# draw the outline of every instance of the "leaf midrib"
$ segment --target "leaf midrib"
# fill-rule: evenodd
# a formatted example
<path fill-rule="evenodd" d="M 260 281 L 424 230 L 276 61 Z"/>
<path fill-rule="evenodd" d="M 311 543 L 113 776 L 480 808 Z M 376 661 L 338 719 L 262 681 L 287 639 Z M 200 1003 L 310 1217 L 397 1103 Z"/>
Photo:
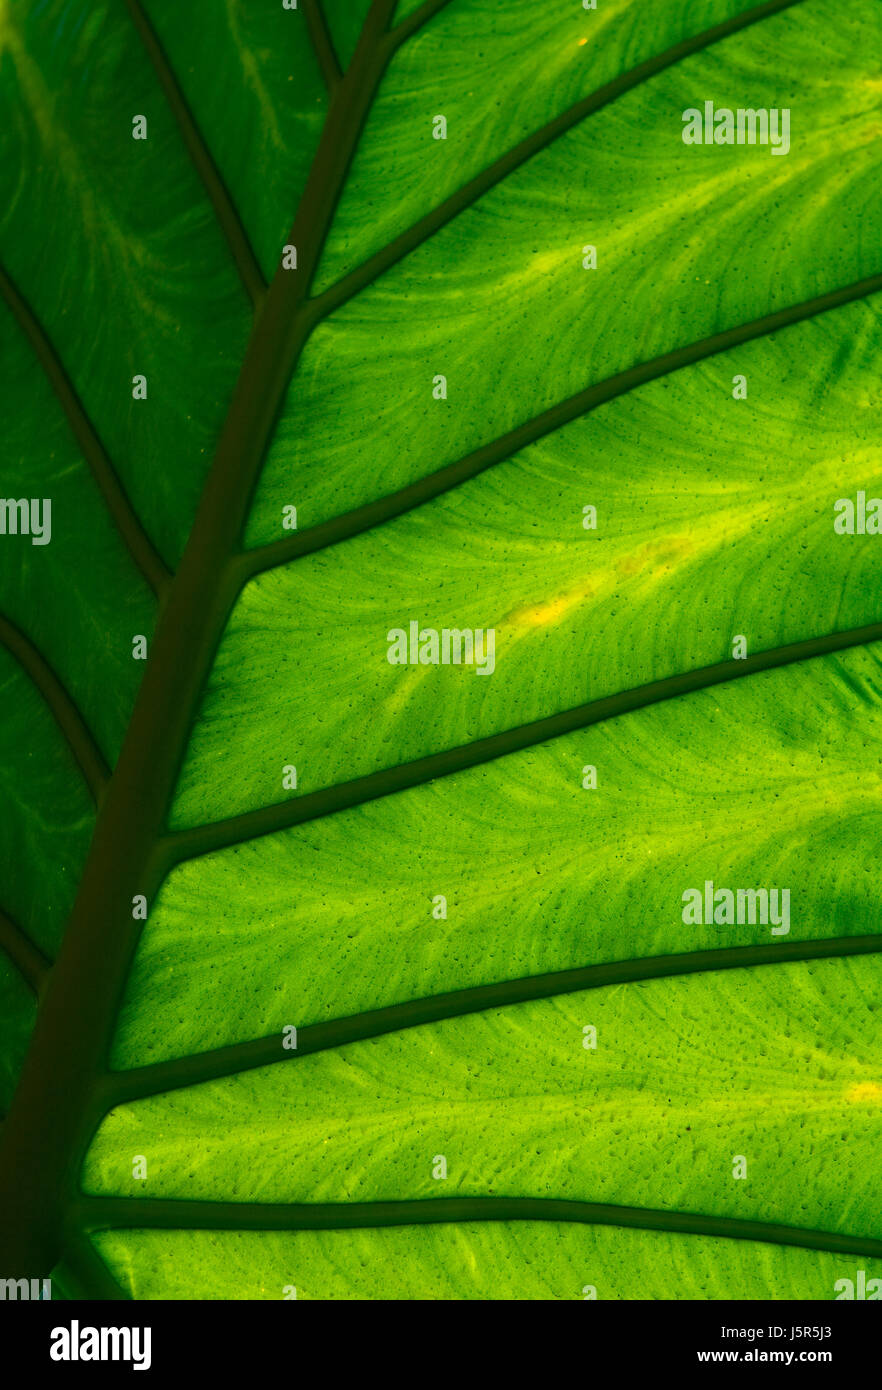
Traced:
<path fill-rule="evenodd" d="M 139 932 L 130 912 L 135 893 L 154 901 L 163 872 L 156 850 L 203 685 L 236 593 L 228 565 L 237 550 L 254 485 L 307 329 L 301 308 L 368 109 L 396 43 L 388 28 L 396 0 L 374 0 L 346 78 L 336 88 L 290 237 L 300 252 L 300 272 L 278 270 L 262 304 L 181 565 L 164 598 L 145 673 L 117 766 L 106 794 L 58 960 L 49 978 L 0 1149 L 0 1189 L 5 1195 L 5 1261 L 8 1267 L 50 1271 L 60 1255 L 66 1213 L 76 1189 L 78 1171 L 96 1119 L 95 1079 L 105 1070 L 113 1022 Z"/>

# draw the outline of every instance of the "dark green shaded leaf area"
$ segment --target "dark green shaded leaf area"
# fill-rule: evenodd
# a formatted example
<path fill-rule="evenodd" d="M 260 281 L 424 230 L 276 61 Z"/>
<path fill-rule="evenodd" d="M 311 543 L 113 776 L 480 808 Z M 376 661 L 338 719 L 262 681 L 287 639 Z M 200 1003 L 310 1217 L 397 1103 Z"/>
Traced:
<path fill-rule="evenodd" d="M 0 1264 L 28 1259 L 68 1297 L 152 1299 L 831 1300 L 858 1272 L 882 1280 L 880 1171 L 882 943 L 875 864 L 882 826 L 882 544 L 871 499 L 882 493 L 882 25 L 876 0 L 606 0 L 515 5 L 498 0 L 222 0 L 0 0 L 0 372 L 6 386 L 0 498 L 0 1178 Z M 684 143 L 683 112 L 705 106 L 789 113 L 789 143 Z M 867 524 L 834 525 L 846 498 Z"/>

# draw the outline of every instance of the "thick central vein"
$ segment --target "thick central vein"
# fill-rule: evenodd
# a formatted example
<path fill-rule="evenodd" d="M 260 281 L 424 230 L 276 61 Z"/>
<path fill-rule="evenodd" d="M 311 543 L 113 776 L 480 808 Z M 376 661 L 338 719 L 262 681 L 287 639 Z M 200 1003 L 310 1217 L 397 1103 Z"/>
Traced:
<path fill-rule="evenodd" d="M 366 116 L 396 42 L 387 32 L 396 0 L 374 0 L 346 78 L 337 86 L 291 234 L 300 255 L 297 273 L 279 267 L 260 309 L 188 543 L 160 614 L 129 728 L 101 810 L 59 956 L 49 978 L 0 1149 L 0 1192 L 8 1194 L 0 1210 L 3 1244 L 2 1268 L 49 1271 L 58 1259 L 79 1167 L 98 1112 L 94 1084 L 105 1068 L 116 1012 L 140 928 L 132 916 L 133 896 L 143 894 L 151 904 L 161 881 L 163 866 L 157 848 L 202 688 L 236 594 L 228 563 L 238 549 L 254 486 L 307 329 L 301 310 Z"/>
<path fill-rule="evenodd" d="M 144 893 L 151 903 L 169 865 L 186 843 L 216 848 L 218 837 L 241 831 L 247 816 L 164 840 L 161 834 L 201 691 L 242 578 L 233 563 L 267 446 L 302 346 L 329 301 L 307 301 L 310 283 L 368 110 L 385 67 L 399 43 L 446 2 L 430 0 L 389 34 L 395 0 L 374 0 L 346 78 L 336 84 L 322 138 L 290 238 L 301 254 L 299 273 L 277 272 L 261 305 L 235 393 L 181 567 L 169 588 L 127 737 L 102 809 L 61 954 L 46 987 L 33 1040 L 8 1120 L 0 1163 L 0 1190 L 16 1195 L 4 1207 L 5 1262 L 11 1267 L 46 1272 L 58 1257 L 61 1235 L 68 1227 L 81 1159 L 103 1107 L 101 1087 L 113 1024 L 139 931 L 131 916 L 132 894 Z M 299 811 L 286 825 L 382 794 L 377 778 L 393 791 L 599 720 L 676 694 L 882 636 L 882 624 L 850 633 L 839 634 L 661 681 L 506 733 L 315 795 L 329 800 L 327 809 L 311 798 L 255 813 L 267 821 Z M 436 1216 L 437 1203 L 368 1204 L 370 1209 L 284 1208 L 307 1224 L 331 1216 L 338 1225 L 352 1225 L 367 1214 L 377 1225 L 428 1220 L 519 1219 L 594 1220 L 680 1230 L 699 1229 L 774 1241 L 829 1249 L 868 1250 L 881 1243 L 752 1223 L 736 1223 L 676 1213 L 514 1199 L 458 1199 Z M 81 1208 L 85 1225 L 128 1224 L 127 1214 L 140 1215 L 134 1224 L 199 1224 L 206 1207 L 238 1224 L 252 1207 L 200 1203 L 120 1203 L 107 1199 Z M 193 159 L 202 159 L 201 138 L 179 102 L 176 114 Z M 726 23 L 747 24 L 800 0 L 775 0 Z M 165 89 L 174 108 L 181 93 L 166 63 Z M 55 362 L 45 360 L 57 390 L 68 387 Z M 572 402 L 554 408 L 561 422 Z M 71 397 L 68 414 L 82 427 Z M 136 21 L 140 4 L 128 0 Z"/>

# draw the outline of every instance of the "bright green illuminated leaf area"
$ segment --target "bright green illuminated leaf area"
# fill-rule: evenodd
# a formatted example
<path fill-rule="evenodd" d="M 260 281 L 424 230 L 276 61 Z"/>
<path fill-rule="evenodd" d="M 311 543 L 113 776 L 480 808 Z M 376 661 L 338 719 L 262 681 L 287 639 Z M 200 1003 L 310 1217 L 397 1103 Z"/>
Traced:
<path fill-rule="evenodd" d="M 0 477 L 0 1218 L 0 1275 L 50 1271 L 58 1294 L 143 1300 L 828 1300 L 882 1291 L 882 926 L 876 873 L 882 817 L 882 32 L 877 0 L 598 0 L 593 11 L 572 0 L 302 0 L 302 4 L 179 4 L 172 0 L 0 0 L 0 374 L 8 389 Z"/>

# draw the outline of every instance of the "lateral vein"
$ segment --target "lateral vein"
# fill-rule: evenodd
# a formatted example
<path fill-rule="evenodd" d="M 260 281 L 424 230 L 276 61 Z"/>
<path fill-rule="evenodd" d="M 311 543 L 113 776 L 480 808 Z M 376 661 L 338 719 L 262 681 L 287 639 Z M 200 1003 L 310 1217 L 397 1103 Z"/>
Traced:
<path fill-rule="evenodd" d="M 451 463 L 390 494 L 285 538 L 239 554 L 235 561 L 237 580 L 242 585 L 258 574 L 380 526 L 419 507 L 514 456 L 519 451 L 592 411 L 653 381 L 724 352 L 808 320 L 862 298 L 882 291 L 882 272 L 698 340 L 631 367 L 587 387 Z"/>
<path fill-rule="evenodd" d="M 6 271 L 0 267 L 0 291 L 20 328 L 28 340 L 54 391 L 111 516 L 134 562 L 156 595 L 161 596 L 172 576 L 141 525 L 110 460 L 63 365 L 34 313 Z"/>
<path fill-rule="evenodd" d="M 244 287 L 255 311 L 260 307 L 266 292 L 266 284 L 243 224 L 205 140 L 201 133 L 163 47 L 140 0 L 125 0 L 128 11 L 154 69 L 189 156 L 204 186 Z"/>
<path fill-rule="evenodd" d="M 424 0 L 423 4 L 391 29 L 391 37 L 397 49 L 428 23 L 449 4 L 452 0 Z"/>
<path fill-rule="evenodd" d="M 347 73 L 335 91 L 292 230 L 292 240 L 302 254 L 296 275 L 281 263 L 259 311 L 184 554 L 163 603 L 127 733 L 99 813 L 58 961 L 51 971 L 0 1145 L 0 1185 L 5 1263 L 10 1270 L 53 1266 L 61 1255 L 80 1164 L 92 1134 L 98 1083 L 104 1071 L 121 990 L 141 929 L 130 913 L 133 892 L 153 899 L 162 879 L 159 841 L 200 693 L 236 595 L 229 582 L 229 561 L 238 549 L 252 491 L 303 341 L 302 305 L 364 121 L 393 48 L 388 30 L 396 0 L 373 0 Z"/>
<path fill-rule="evenodd" d="M 304 11 L 314 51 L 327 88 L 331 91 L 343 77 L 321 0 L 304 0 Z"/>
<path fill-rule="evenodd" d="M 51 965 L 49 961 L 38 947 L 15 921 L 0 908 L 0 945 L 17 969 L 22 977 L 33 993 L 39 994 Z"/>
<path fill-rule="evenodd" d="M 166 871 L 177 863 L 351 808 L 465 770 L 521 750 L 657 703 L 761 672 L 865 644 L 882 640 L 882 622 L 787 644 L 738 659 L 731 659 L 659 679 L 456 747 L 224 820 L 169 833 L 158 847 Z"/>
<path fill-rule="evenodd" d="M 80 769 L 96 806 L 100 801 L 110 776 L 109 770 L 101 752 L 72 697 L 44 656 L 24 633 L 4 615 L 0 614 L 0 642 L 16 660 L 28 676 L 50 710 Z"/>
<path fill-rule="evenodd" d="M 882 934 L 698 950 L 691 952 L 602 963 L 459 989 L 297 1028 L 297 1051 L 286 1051 L 281 1045 L 281 1033 L 119 1072 L 108 1073 L 104 1089 L 107 1108 L 281 1062 L 292 1062 L 298 1058 L 414 1027 L 488 1010 L 612 985 L 739 968 L 881 953 Z"/>
<path fill-rule="evenodd" d="M 662 1209 L 623 1206 L 568 1199 L 508 1197 L 460 1197 L 348 1203 L 307 1203 L 273 1204 L 92 1196 L 82 1198 L 78 1209 L 85 1228 L 90 1230 L 143 1228 L 263 1231 L 359 1229 L 479 1221 L 543 1221 L 627 1227 L 645 1230 L 748 1240 L 870 1257 L 882 1257 L 882 1239 L 792 1226 L 779 1223 Z"/>
<path fill-rule="evenodd" d="M 804 1 L 800 0 L 768 0 L 675 45 L 620 75 L 584 98 L 524 139 L 372 256 L 312 300 L 318 314 L 325 317 L 361 291 L 531 158 L 591 115 L 675 64 L 746 28 Z M 421 15 L 419 10 L 392 32 L 394 37 L 410 25 Z M 447 0 L 433 7 L 439 10 Z"/>

